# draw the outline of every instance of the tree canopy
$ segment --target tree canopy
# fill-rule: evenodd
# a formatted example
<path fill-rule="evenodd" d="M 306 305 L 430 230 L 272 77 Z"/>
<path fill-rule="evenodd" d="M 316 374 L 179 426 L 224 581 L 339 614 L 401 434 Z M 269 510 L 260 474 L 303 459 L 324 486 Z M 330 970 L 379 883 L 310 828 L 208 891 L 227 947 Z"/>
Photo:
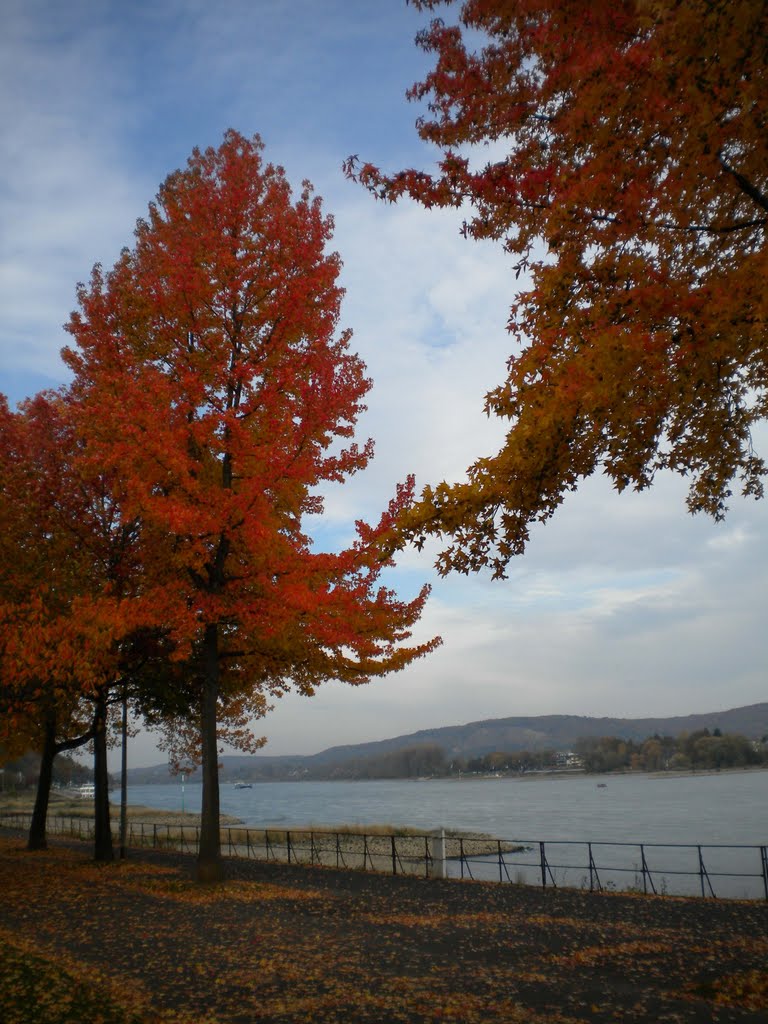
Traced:
<path fill-rule="evenodd" d="M 753 447 L 752 430 L 768 411 L 765 281 L 768 277 L 768 7 L 752 0 L 578 0 L 411 0 L 420 11 L 451 7 L 458 24 L 435 18 L 416 40 L 435 60 L 434 69 L 408 92 L 411 99 L 427 101 L 427 113 L 418 122 L 419 136 L 442 151 L 435 173 L 412 169 L 390 174 L 352 157 L 345 170 L 378 198 L 393 202 L 406 195 L 427 207 L 458 207 L 466 214 L 464 232 L 469 238 L 497 240 L 511 256 L 518 287 L 507 326 L 514 342 L 506 379 L 485 397 L 486 411 L 510 424 L 503 448 L 469 467 L 466 481 L 428 486 L 406 520 L 416 539 L 432 534 L 451 538 L 437 561 L 440 571 L 472 571 L 488 565 L 501 577 L 511 557 L 524 551 L 533 522 L 547 520 L 581 480 L 602 469 L 618 490 L 647 488 L 661 469 L 690 477 L 688 508 L 722 518 L 735 485 L 746 495 L 762 497 L 766 464 Z"/>
<path fill-rule="evenodd" d="M 390 561 L 395 524 L 412 500 L 413 481 L 403 483 L 375 526 L 358 521 L 355 542 L 339 551 L 317 552 L 307 531 L 307 518 L 324 510 L 318 487 L 364 469 L 372 454 L 372 442 L 359 446 L 352 438 L 369 384 L 362 361 L 350 349 L 350 331 L 337 331 L 342 293 L 337 283 L 340 257 L 325 250 L 333 227 L 307 182 L 295 199 L 282 168 L 263 162 L 261 141 L 229 131 L 219 149 L 195 150 L 186 168 L 169 175 L 137 230 L 135 247 L 126 250 L 109 273 L 95 267 L 89 284 L 78 289 L 79 307 L 67 327 L 77 345 L 63 353 L 74 373 L 72 393 L 87 458 L 120 481 L 123 513 L 149 534 L 150 559 L 139 599 L 145 622 L 164 630 L 188 669 L 183 686 L 196 694 L 191 710 L 202 736 L 203 795 L 200 875 L 219 876 L 217 730 L 222 713 L 237 721 L 264 713 L 267 698 L 294 688 L 308 695 L 327 678 L 355 684 L 400 668 L 434 648 L 438 639 L 407 645 L 427 599 L 428 587 L 406 602 L 378 581 Z"/>
<path fill-rule="evenodd" d="M 31 848 L 45 844 L 45 818 L 55 755 L 93 740 L 96 793 L 95 847 L 99 859 L 111 859 L 106 752 L 107 702 L 136 660 L 130 653 L 136 645 L 131 638 L 140 625 L 141 608 L 136 599 L 148 568 L 147 549 L 140 553 L 138 522 L 128 520 L 121 510 L 119 481 L 87 460 L 76 426 L 75 406 L 64 392 L 47 392 L 26 400 L 15 413 L 0 402 L 0 444 L 5 472 L 0 488 L 0 696 L 4 708 L 0 721 L 0 740 L 12 738 L 42 752 L 37 801 L 30 831 Z"/>

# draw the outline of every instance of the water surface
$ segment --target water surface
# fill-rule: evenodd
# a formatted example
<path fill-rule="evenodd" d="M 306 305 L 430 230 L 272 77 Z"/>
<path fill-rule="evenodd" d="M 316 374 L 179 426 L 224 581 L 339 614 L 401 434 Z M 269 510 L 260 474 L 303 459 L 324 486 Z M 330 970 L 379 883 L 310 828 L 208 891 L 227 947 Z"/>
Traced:
<path fill-rule="evenodd" d="M 393 780 L 346 782 L 256 782 L 251 789 L 238 790 L 231 784 L 221 785 L 221 811 L 249 825 L 306 826 L 310 825 L 385 824 L 408 826 L 427 831 L 440 828 L 484 831 L 503 838 L 621 842 L 768 844 L 768 771 L 731 772 L 681 776 L 640 775 L 515 778 L 473 778 L 457 780 Z M 165 809 L 200 812 L 201 784 L 180 781 L 169 784 L 128 787 L 128 802 Z"/>

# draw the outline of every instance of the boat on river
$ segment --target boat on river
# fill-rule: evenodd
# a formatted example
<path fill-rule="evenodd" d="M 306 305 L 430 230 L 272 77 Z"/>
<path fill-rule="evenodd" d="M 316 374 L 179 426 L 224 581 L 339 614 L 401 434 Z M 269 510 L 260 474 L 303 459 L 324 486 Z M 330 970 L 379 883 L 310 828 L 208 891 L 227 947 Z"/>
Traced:
<path fill-rule="evenodd" d="M 252 783 L 248 782 L 238 781 L 234 783 L 234 789 L 252 789 Z"/>

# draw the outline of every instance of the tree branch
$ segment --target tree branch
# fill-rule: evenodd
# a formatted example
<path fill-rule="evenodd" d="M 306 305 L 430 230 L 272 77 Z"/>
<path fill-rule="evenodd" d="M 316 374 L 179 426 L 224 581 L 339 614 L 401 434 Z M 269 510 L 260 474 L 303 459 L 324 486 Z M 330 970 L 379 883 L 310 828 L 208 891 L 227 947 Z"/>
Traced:
<path fill-rule="evenodd" d="M 722 152 L 718 152 L 718 158 L 723 169 L 733 177 L 743 192 L 749 196 L 758 206 L 768 212 L 768 197 L 761 192 L 745 177 L 727 163 Z"/>

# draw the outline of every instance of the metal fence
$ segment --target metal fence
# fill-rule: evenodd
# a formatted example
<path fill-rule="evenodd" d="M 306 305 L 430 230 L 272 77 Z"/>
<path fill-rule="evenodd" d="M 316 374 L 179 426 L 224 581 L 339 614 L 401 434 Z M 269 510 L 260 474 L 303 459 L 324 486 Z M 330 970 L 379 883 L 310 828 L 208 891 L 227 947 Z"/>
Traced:
<path fill-rule="evenodd" d="M 500 840 L 495 855 L 478 857 L 462 852 L 457 864 L 449 873 L 458 877 L 522 884 L 533 884 L 545 888 L 561 886 L 599 891 L 628 891 L 646 894 L 696 896 L 707 898 L 768 899 L 768 845 L 646 843 L 570 841 L 517 841 L 513 852 Z"/>
<path fill-rule="evenodd" d="M 579 888 L 594 891 L 628 891 L 648 894 L 698 896 L 707 898 L 768 899 L 768 845 L 682 844 L 504 839 L 470 834 L 403 832 L 384 833 L 314 829 L 280 829 L 227 826 L 221 829 L 222 850 L 225 856 L 399 874 L 479 880 L 553 888 Z M 126 838 L 127 847 L 176 850 L 194 854 L 198 849 L 200 826 L 189 824 L 165 824 L 130 821 Z M 93 822 L 90 818 L 49 816 L 48 833 L 86 841 L 93 839 Z M 0 814 L 0 824 L 28 829 L 31 815 L 23 813 Z"/>
<path fill-rule="evenodd" d="M 436 864 L 444 865 L 445 858 L 433 856 L 434 835 L 430 833 L 372 833 L 317 829 L 248 828 L 240 826 L 226 826 L 221 829 L 222 853 L 230 857 L 401 874 L 432 876 L 437 872 Z M 200 825 L 128 821 L 126 846 L 133 848 L 165 849 L 195 854 L 199 846 Z M 85 817 L 48 816 L 47 833 L 85 841 L 94 838 L 94 820 Z M 26 813 L 0 813 L 0 825 L 27 829 L 32 817 Z M 488 851 L 488 841 L 465 839 L 466 855 L 480 854 Z M 459 855 L 459 844 L 455 842 L 455 856 Z"/>

